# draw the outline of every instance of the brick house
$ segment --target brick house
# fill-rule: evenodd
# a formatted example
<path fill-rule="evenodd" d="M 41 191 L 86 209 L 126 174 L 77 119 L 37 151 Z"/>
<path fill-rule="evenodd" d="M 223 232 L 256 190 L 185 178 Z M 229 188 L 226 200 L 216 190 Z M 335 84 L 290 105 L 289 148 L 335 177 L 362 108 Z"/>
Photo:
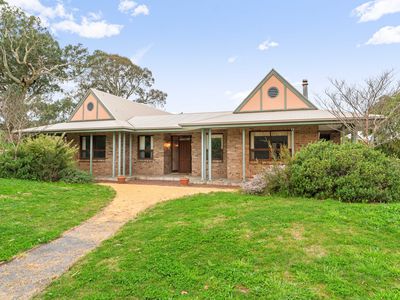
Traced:
<path fill-rule="evenodd" d="M 321 139 L 331 140 L 338 143 L 341 139 L 340 129 L 342 125 L 329 111 L 320 110 L 309 101 L 307 95 L 307 81 L 303 81 L 303 92 L 302 94 L 274 70 L 271 70 L 234 111 L 220 112 L 172 114 L 146 105 L 137 103 L 92 88 L 78 104 L 68 122 L 27 129 L 26 133 L 65 133 L 67 139 L 73 141 L 79 149 L 76 159 L 80 168 L 89 172 L 98 177 L 114 177 L 121 175 L 134 178 L 147 179 L 178 178 L 184 175 L 204 183 L 221 179 L 230 182 L 245 180 L 267 168 L 283 147 L 287 147 L 293 156 L 303 146 Z"/>

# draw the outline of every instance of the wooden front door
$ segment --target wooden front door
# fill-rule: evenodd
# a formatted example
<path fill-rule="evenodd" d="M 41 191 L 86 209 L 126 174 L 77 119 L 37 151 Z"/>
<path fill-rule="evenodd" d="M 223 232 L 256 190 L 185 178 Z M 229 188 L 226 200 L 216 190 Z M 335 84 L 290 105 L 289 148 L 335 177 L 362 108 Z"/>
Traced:
<path fill-rule="evenodd" d="M 182 173 L 191 173 L 191 138 L 189 137 L 181 137 L 179 140 L 179 172 Z"/>

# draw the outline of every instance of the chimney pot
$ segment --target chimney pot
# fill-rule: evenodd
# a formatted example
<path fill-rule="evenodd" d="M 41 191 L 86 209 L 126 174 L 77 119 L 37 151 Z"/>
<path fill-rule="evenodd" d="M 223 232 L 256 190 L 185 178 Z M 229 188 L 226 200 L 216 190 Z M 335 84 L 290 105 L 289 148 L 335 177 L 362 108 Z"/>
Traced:
<path fill-rule="evenodd" d="M 306 98 L 308 98 L 308 81 L 307 79 L 303 79 L 302 83 L 303 89 L 303 96 Z"/>

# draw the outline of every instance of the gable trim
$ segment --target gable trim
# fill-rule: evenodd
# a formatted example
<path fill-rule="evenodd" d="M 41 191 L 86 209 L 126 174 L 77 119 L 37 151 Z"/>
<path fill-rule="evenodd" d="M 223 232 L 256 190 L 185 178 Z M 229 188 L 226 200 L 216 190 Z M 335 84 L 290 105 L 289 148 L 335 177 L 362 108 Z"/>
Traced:
<path fill-rule="evenodd" d="M 260 90 L 261 97 L 260 102 L 261 100 L 260 110 L 256 112 L 262 111 L 266 111 L 262 109 L 262 86 L 274 75 L 281 81 L 285 88 L 284 93 L 284 102 L 285 106 L 284 110 L 288 110 L 287 107 L 287 92 L 286 88 L 288 88 L 306 104 L 309 107 L 303 109 L 319 109 L 307 99 L 282 76 L 274 69 L 272 69 L 260 82 L 250 93 L 234 111 L 233 113 L 246 113 L 251 111 L 240 112 L 241 110 L 256 93 Z"/>
<path fill-rule="evenodd" d="M 104 108 L 111 118 L 106 120 L 116 120 L 114 116 L 113 115 L 103 103 L 97 95 L 90 89 L 86 92 L 86 93 L 84 97 L 78 102 L 74 110 L 71 114 L 67 121 L 68 122 L 73 122 L 92 121 L 100 121 L 102 120 L 98 120 L 98 110 L 99 105 L 101 105 L 103 109 Z M 94 97 L 97 101 L 96 112 L 96 118 L 97 120 L 84 120 L 84 107 L 82 110 L 82 120 L 78 120 L 74 121 L 72 119 L 75 115 L 84 102 L 90 94 L 94 96 Z"/>

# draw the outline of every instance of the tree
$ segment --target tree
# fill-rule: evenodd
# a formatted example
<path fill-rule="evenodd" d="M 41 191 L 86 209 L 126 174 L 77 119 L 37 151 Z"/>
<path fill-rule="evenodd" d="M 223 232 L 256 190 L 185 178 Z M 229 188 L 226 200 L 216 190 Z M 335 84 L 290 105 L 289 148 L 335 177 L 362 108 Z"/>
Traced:
<path fill-rule="evenodd" d="M 134 64 L 129 58 L 114 54 L 109 54 L 97 49 L 93 54 L 89 56 L 86 70 L 79 79 L 79 87 L 78 91 L 81 97 L 84 95 L 89 88 L 95 88 L 127 99 L 131 99 L 136 102 L 149 104 L 161 107 L 165 105 L 167 94 L 159 90 L 153 89 L 154 80 L 152 73 L 149 69 L 140 67 Z"/>
<path fill-rule="evenodd" d="M 400 139 L 398 128 L 400 117 L 400 101 L 393 102 L 394 97 L 399 93 L 399 85 L 394 82 L 393 75 L 393 71 L 386 71 L 375 77 L 367 78 L 362 84 L 349 84 L 344 80 L 329 80 L 334 88 L 325 90 L 325 99 L 319 98 L 320 102 L 324 108 L 328 110 L 342 123 L 344 127 L 342 131 L 348 133 L 367 144 L 374 147 L 382 145 L 394 140 Z M 386 104 L 391 102 L 390 111 Z"/>
<path fill-rule="evenodd" d="M 21 9 L 4 4 L 0 4 L 0 81 L 1 85 L 0 92 L 0 118 L 7 130 L 9 140 L 19 139 L 20 136 L 11 133 L 21 129 L 28 124 L 33 114 L 33 107 L 46 95 L 61 91 L 61 83 L 77 75 L 81 72 L 87 57 L 87 50 L 80 45 L 68 45 L 62 48 L 46 28 L 42 26 L 39 18 L 26 15 Z M 11 114 L 10 107 L 19 108 Z"/>

